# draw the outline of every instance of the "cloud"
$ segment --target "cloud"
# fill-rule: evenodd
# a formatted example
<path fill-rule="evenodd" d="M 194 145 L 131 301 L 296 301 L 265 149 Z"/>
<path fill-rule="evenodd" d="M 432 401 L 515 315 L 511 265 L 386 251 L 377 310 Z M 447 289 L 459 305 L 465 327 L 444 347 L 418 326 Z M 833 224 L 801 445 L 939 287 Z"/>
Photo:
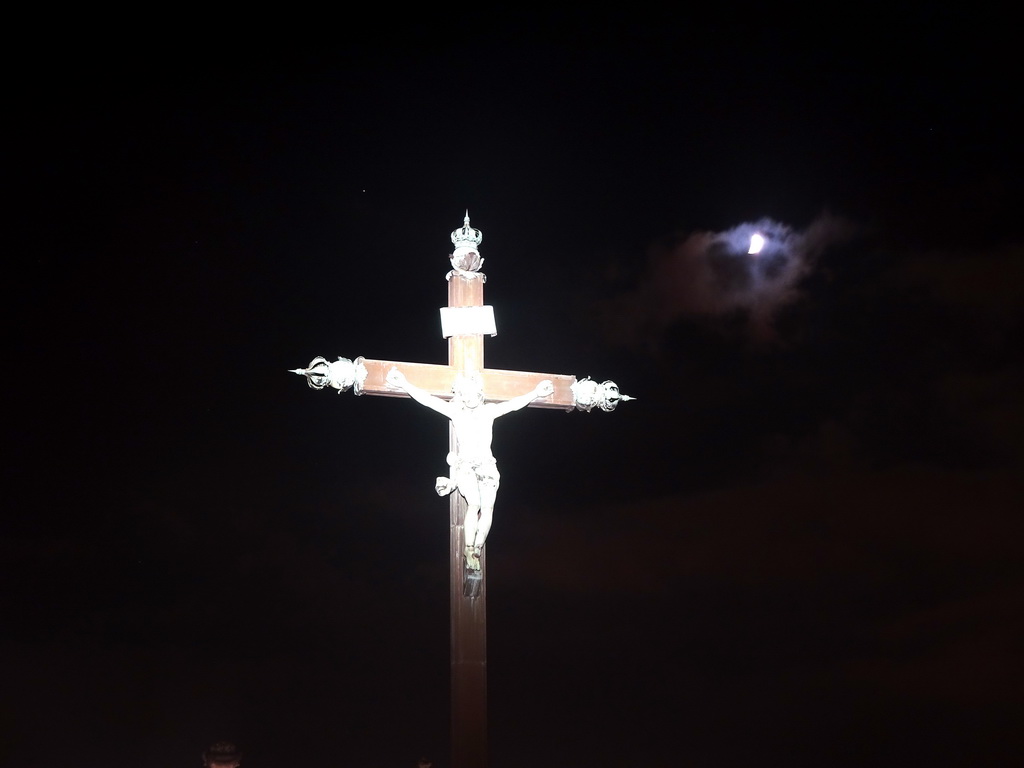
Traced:
<path fill-rule="evenodd" d="M 1024 664 L 1017 649 L 1024 632 L 1024 585 L 1018 581 L 992 587 L 966 598 L 954 598 L 900 615 L 879 629 L 876 652 L 873 656 L 857 658 L 848 665 L 847 674 L 854 680 L 864 680 L 901 696 L 925 698 L 930 701 L 964 699 L 977 706 L 991 700 L 1003 703 L 1019 702 L 1019 683 L 1024 673 Z"/>
<path fill-rule="evenodd" d="M 742 317 L 747 335 L 754 341 L 769 342 L 777 340 L 775 320 L 780 310 L 801 298 L 800 284 L 813 270 L 820 255 L 828 246 L 849 240 L 855 229 L 850 221 L 828 214 L 823 214 L 802 231 L 768 218 L 742 224 L 723 232 L 699 232 L 669 238 L 653 246 L 644 272 L 635 287 L 607 301 L 603 306 L 605 324 L 612 341 L 629 346 L 656 347 L 667 329 L 683 318 L 714 319 Z M 765 246 L 759 254 L 748 254 L 751 237 L 755 232 L 765 237 Z"/>
<path fill-rule="evenodd" d="M 669 593 L 681 583 L 727 582 L 745 587 L 814 592 L 825 578 L 850 589 L 885 592 L 885 584 L 902 579 L 916 583 L 957 583 L 984 591 L 992 574 L 1017 562 L 1021 521 L 1014 511 L 1024 487 L 1015 470 L 955 472 L 918 466 L 880 471 L 842 466 L 831 469 L 788 473 L 762 483 L 698 493 L 608 503 L 588 510 L 585 533 L 581 535 L 579 522 L 560 515 L 558 509 L 517 509 L 513 512 L 524 552 L 503 559 L 500 567 L 540 589 L 571 594 L 589 592 Z M 957 573 L 969 576 L 969 582 L 958 582 Z"/>
<path fill-rule="evenodd" d="M 1019 462 L 1024 455 L 1024 410 L 1019 393 L 1024 385 L 1024 359 L 1021 355 L 1020 333 L 1024 323 L 1024 306 L 1019 299 L 1024 288 L 1024 244 L 1011 243 L 990 249 L 930 251 L 902 255 L 884 276 L 893 295 L 914 312 L 905 312 L 898 328 L 889 327 L 889 337 L 904 341 L 905 356 L 925 372 L 912 395 L 920 401 L 925 395 L 946 423 L 958 425 L 957 437 L 961 452 L 968 441 L 985 449 L 987 457 Z"/>
<path fill-rule="evenodd" d="M 903 260 L 895 276 L 897 282 L 911 286 L 923 286 L 936 301 L 960 309 L 979 312 L 1000 320 L 1017 320 L 1022 316 L 1021 291 L 1024 286 L 1024 243 L 1012 243 L 987 251 L 930 252 L 911 256 Z"/>

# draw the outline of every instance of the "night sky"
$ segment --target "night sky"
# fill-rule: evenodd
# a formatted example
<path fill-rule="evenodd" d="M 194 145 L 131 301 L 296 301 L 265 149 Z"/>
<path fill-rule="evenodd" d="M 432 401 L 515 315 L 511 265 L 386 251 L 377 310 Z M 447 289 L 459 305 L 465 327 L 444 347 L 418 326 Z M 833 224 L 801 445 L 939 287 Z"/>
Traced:
<path fill-rule="evenodd" d="M 525 409 L 496 423 L 494 449 L 503 478 L 488 546 L 489 753 L 492 767 L 1011 766 L 1024 750 L 1024 256 L 1019 51 L 1006 17 L 928 12 L 873 15 L 860 6 L 788 18 L 776 11 L 697 13 L 679 6 L 669 13 L 424 14 L 415 20 L 386 7 L 356 18 L 244 16 L 226 21 L 81 18 L 24 30 L 22 62 L 8 69 L 6 351 L 0 605 L 0 762 L 7 767 L 199 766 L 199 752 L 214 739 L 237 740 L 248 768 L 324 765 L 411 768 L 421 755 L 449 768 L 448 503 L 432 490 L 447 453 L 447 422 L 411 401 L 314 391 L 290 372 L 319 355 L 446 363 L 437 308 L 446 304 L 451 233 L 468 213 L 483 235 L 485 302 L 495 307 L 498 335 L 485 343 L 487 366 L 612 379 L 637 400 L 606 414 Z M 769 237 L 764 254 L 745 253 L 753 230 Z"/>

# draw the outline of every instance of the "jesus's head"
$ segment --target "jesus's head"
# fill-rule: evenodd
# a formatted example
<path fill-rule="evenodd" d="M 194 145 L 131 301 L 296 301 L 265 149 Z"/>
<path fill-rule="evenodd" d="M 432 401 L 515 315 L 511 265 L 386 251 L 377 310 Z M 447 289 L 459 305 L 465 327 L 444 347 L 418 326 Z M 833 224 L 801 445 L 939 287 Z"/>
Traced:
<path fill-rule="evenodd" d="M 456 377 L 453 387 L 454 399 L 458 401 L 463 407 L 471 409 L 475 408 L 482 404 L 484 400 L 483 391 L 483 386 L 481 378 L 478 374 L 472 373 L 470 374 L 460 374 Z"/>

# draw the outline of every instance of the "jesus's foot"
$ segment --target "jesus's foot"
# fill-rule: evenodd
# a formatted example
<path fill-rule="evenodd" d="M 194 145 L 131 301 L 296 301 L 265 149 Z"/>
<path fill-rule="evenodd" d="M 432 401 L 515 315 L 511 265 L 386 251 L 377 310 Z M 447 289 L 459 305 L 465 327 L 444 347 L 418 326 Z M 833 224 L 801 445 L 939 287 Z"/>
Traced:
<path fill-rule="evenodd" d="M 478 548 L 467 546 L 465 549 L 465 553 L 466 567 L 470 570 L 481 570 L 480 556 L 480 552 Z"/>

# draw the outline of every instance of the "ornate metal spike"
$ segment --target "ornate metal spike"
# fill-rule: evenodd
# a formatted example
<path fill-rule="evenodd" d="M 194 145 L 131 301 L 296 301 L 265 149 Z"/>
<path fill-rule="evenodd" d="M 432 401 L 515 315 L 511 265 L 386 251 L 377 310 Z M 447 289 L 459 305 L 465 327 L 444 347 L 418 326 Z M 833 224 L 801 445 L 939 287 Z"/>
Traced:
<path fill-rule="evenodd" d="M 636 398 L 621 394 L 617 385 L 613 381 L 607 380 L 599 384 L 588 377 L 577 381 L 570 387 L 573 393 L 576 409 L 590 412 L 595 406 L 606 412 L 612 412 L 620 401 L 630 401 Z"/>
<path fill-rule="evenodd" d="M 329 386 L 337 389 L 339 394 L 356 385 L 357 395 L 368 373 L 360 361 L 354 362 L 346 358 L 340 357 L 335 362 L 329 362 L 323 357 L 318 356 L 313 359 L 306 368 L 290 369 L 290 372 L 306 376 L 309 387 L 319 390 Z"/>

